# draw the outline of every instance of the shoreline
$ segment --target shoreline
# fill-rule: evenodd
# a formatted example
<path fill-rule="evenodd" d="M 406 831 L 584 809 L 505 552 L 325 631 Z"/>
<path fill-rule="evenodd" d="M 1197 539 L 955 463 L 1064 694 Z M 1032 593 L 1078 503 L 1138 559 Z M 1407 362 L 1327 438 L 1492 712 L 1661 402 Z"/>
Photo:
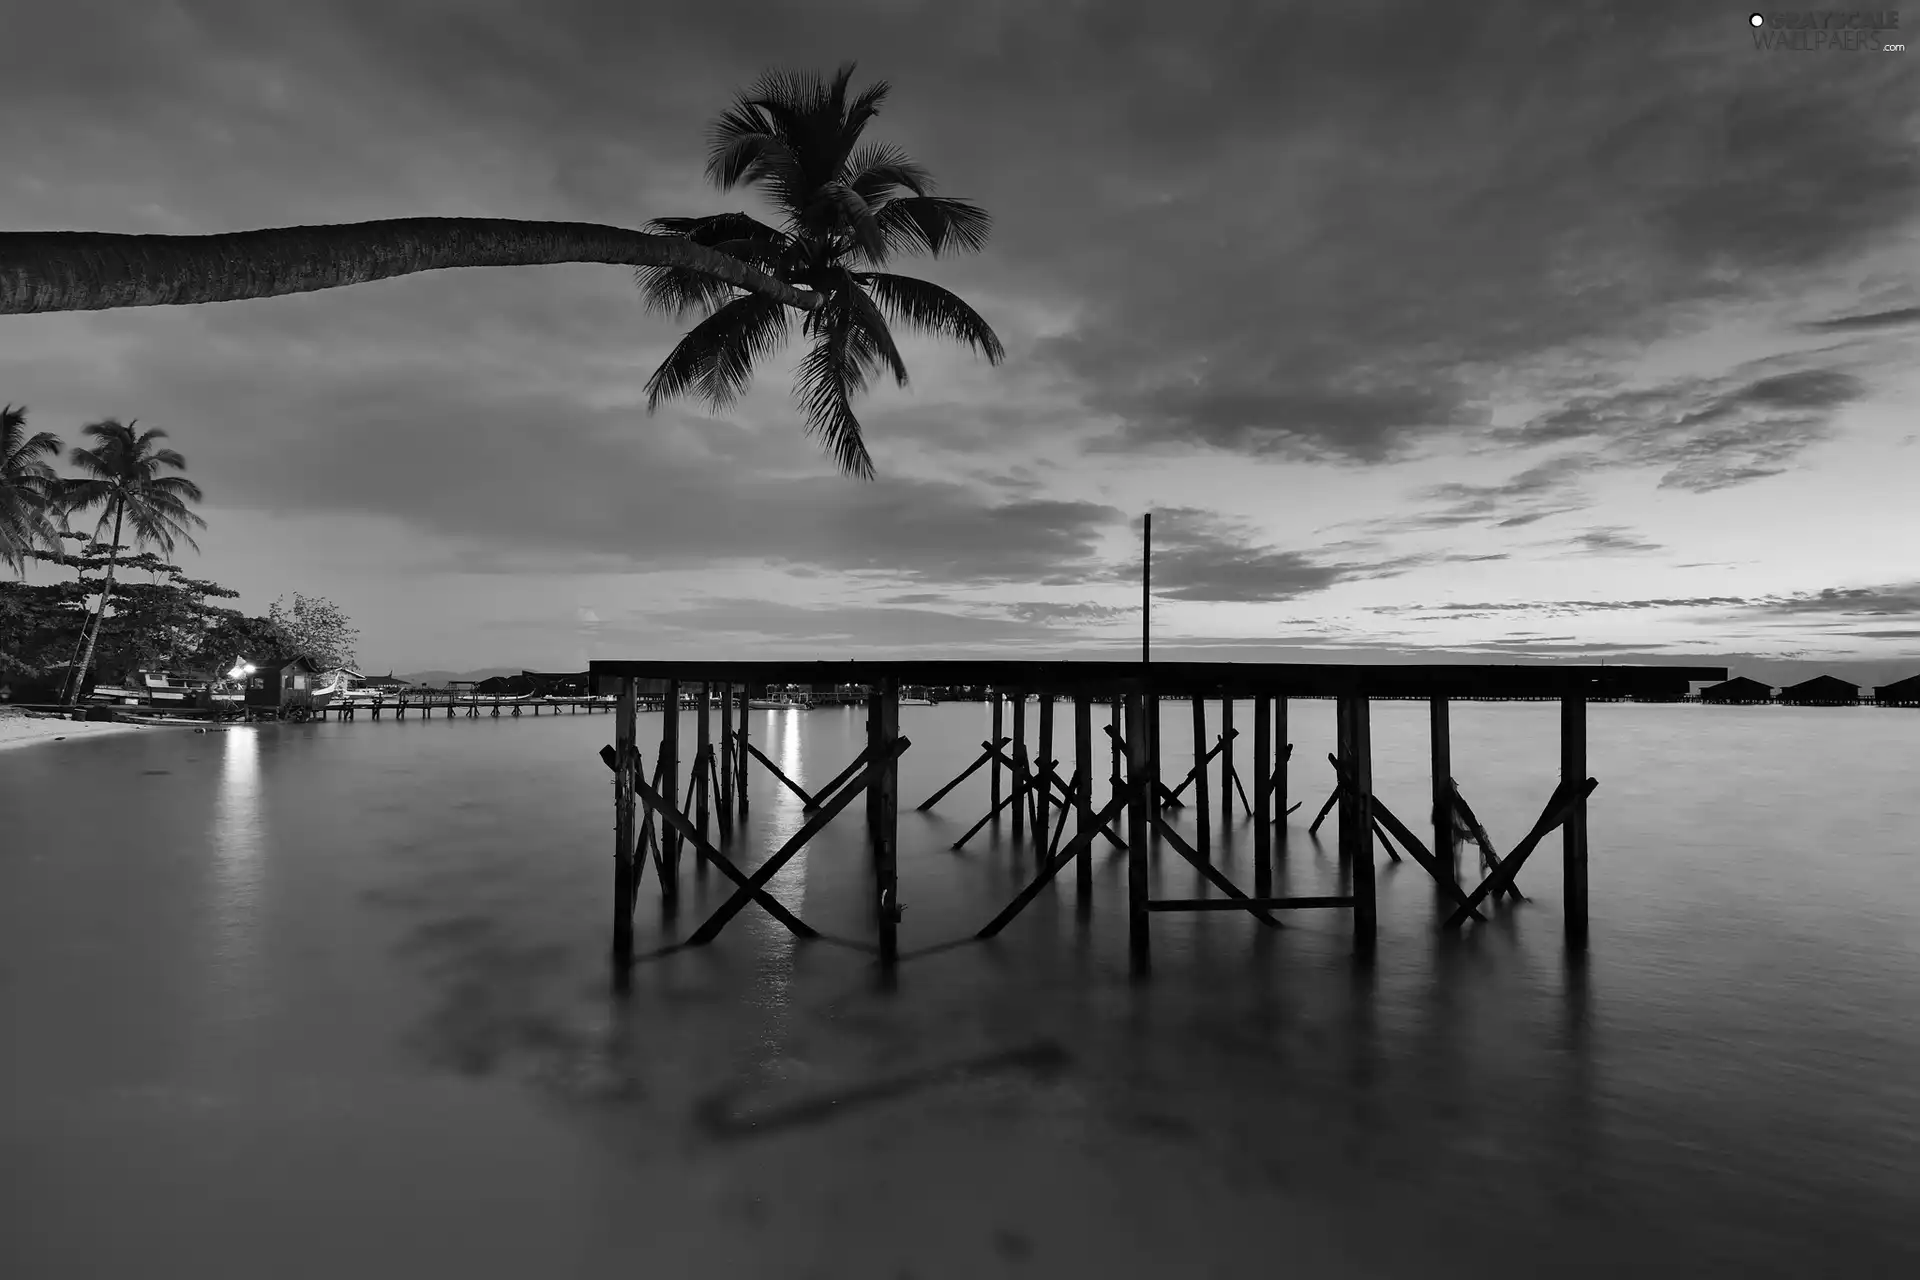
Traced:
<path fill-rule="evenodd" d="M 56 715 L 35 715 L 15 710 L 0 710 L 0 751 L 27 747 L 63 740 L 67 741 L 139 731 L 149 726 L 116 722 L 70 720 Z"/>

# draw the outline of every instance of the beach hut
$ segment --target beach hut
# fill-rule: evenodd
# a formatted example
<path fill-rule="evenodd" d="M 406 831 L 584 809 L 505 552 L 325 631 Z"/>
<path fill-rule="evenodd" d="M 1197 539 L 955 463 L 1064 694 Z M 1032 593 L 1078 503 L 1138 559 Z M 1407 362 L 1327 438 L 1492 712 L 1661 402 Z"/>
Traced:
<path fill-rule="evenodd" d="M 1782 703 L 1794 705 L 1852 705 L 1859 701 L 1859 686 L 1829 676 L 1823 675 L 1782 689 L 1779 698 Z"/>
<path fill-rule="evenodd" d="M 245 705 L 250 712 L 279 714 L 301 694 L 310 699 L 318 683 L 319 671 L 315 663 L 303 656 L 261 660 L 248 677 L 245 690 Z"/>
<path fill-rule="evenodd" d="M 1702 702 L 1725 704 L 1745 704 L 1766 703 L 1772 701 L 1772 690 L 1770 686 L 1746 677 L 1736 677 L 1701 690 L 1699 697 Z"/>
<path fill-rule="evenodd" d="M 411 682 L 397 678 L 391 672 L 384 676 L 370 677 L 362 680 L 362 687 L 370 689 L 389 693 L 400 690 L 411 688 Z"/>
<path fill-rule="evenodd" d="M 588 672 L 564 673 L 542 673 L 522 670 L 521 677 L 529 683 L 535 691 L 544 696 L 565 697 L 577 697 L 587 695 L 590 677 Z"/>
<path fill-rule="evenodd" d="M 1920 674 L 1890 684 L 1879 686 L 1875 691 L 1875 698 L 1881 705 L 1920 705 Z"/>

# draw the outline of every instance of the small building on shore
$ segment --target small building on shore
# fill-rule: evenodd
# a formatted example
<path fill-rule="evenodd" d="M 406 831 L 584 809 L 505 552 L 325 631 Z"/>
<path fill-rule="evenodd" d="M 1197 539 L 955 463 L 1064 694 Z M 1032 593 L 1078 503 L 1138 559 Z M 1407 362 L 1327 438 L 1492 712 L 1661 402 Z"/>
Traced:
<path fill-rule="evenodd" d="M 302 697 L 311 698 L 319 681 L 320 672 L 316 664 L 304 656 L 262 660 L 246 679 L 245 706 L 251 710 L 279 712 L 284 707 Z"/>
<path fill-rule="evenodd" d="M 1700 690 L 1698 697 L 1702 702 L 1739 705 L 1769 703 L 1773 701 L 1773 687 L 1746 677 L 1736 677 Z"/>
<path fill-rule="evenodd" d="M 1859 686 L 1831 676 L 1822 675 L 1782 689 L 1778 698 L 1783 704 L 1807 706 L 1816 705 L 1853 705 L 1859 701 Z"/>
<path fill-rule="evenodd" d="M 1877 687 L 1875 691 L 1875 700 L 1882 705 L 1899 705 L 1920 706 L 1920 674 L 1893 683 Z"/>

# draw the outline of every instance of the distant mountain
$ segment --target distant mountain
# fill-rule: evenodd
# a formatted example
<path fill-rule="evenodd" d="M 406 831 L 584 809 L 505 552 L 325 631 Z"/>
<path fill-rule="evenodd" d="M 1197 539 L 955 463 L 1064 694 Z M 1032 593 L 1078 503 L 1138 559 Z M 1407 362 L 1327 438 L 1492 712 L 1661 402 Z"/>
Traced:
<path fill-rule="evenodd" d="M 497 676 L 518 676 L 524 668 L 500 668 L 496 667 L 457 672 L 437 670 L 404 674 L 396 677 L 418 685 L 443 685 L 451 681 L 478 681 Z"/>

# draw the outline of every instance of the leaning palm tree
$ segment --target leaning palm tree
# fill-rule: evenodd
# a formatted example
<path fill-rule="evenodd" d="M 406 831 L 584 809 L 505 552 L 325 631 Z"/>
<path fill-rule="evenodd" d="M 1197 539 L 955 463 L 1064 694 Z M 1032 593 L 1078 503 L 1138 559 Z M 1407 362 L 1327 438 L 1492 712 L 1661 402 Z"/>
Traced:
<path fill-rule="evenodd" d="M 596 224 L 498 219 L 428 217 L 185 236 L 64 231 L 0 233 L 0 314 L 199 304 L 341 288 L 380 279 L 440 269 L 587 262 L 670 268 L 712 277 L 804 310 L 819 306 L 822 300 L 774 280 L 748 263 L 677 236 L 644 233 Z"/>
<path fill-rule="evenodd" d="M 33 551 L 59 551 L 60 479 L 43 458 L 57 457 L 63 444 L 50 432 L 26 433 L 26 405 L 0 407 L 0 563 L 22 574 Z"/>
<path fill-rule="evenodd" d="M 895 146 L 860 139 L 890 91 L 883 80 L 848 98 L 852 63 L 827 82 L 815 75 L 769 72 L 740 95 L 712 126 L 707 176 L 719 187 L 758 186 L 778 210 L 778 228 L 741 212 L 697 218 L 655 218 L 649 227 L 722 252 L 823 299 L 803 319 L 802 332 L 813 344 L 800 362 L 794 389 L 810 433 L 821 440 L 844 471 L 870 479 L 874 470 L 851 401 L 876 373 L 890 372 L 901 387 L 909 378 L 888 326 L 889 321 L 965 343 L 996 365 L 1005 348 L 986 322 L 958 296 L 924 280 L 875 270 L 897 253 L 981 249 L 992 224 L 987 212 L 968 201 L 938 196 L 928 171 Z M 674 265 L 651 265 L 635 270 L 649 304 L 678 315 L 705 312 L 648 381 L 649 411 L 675 395 L 697 394 L 717 409 L 731 402 L 750 381 L 754 365 L 790 335 L 788 311 L 767 293 L 743 293 L 734 281 Z"/>
<path fill-rule="evenodd" d="M 123 530 L 130 525 L 135 546 L 150 544 L 169 554 L 180 540 L 197 550 L 189 528 L 206 528 L 205 521 L 186 506 L 203 500 L 200 488 L 183 476 L 159 474 L 162 469 L 185 471 L 186 461 L 175 449 L 155 446 L 167 433 L 155 428 L 135 435 L 133 421 L 124 425 L 111 418 L 83 427 L 83 435 L 98 441 L 92 448 L 74 447 L 68 463 L 82 472 L 82 477 L 65 481 L 62 503 L 67 511 L 101 510 L 94 538 L 112 524 L 109 557 L 99 605 L 89 629 L 83 655 L 72 673 L 64 702 L 71 707 L 77 702 L 86 671 L 90 668 L 104 617 L 112 596 L 115 571 Z"/>

